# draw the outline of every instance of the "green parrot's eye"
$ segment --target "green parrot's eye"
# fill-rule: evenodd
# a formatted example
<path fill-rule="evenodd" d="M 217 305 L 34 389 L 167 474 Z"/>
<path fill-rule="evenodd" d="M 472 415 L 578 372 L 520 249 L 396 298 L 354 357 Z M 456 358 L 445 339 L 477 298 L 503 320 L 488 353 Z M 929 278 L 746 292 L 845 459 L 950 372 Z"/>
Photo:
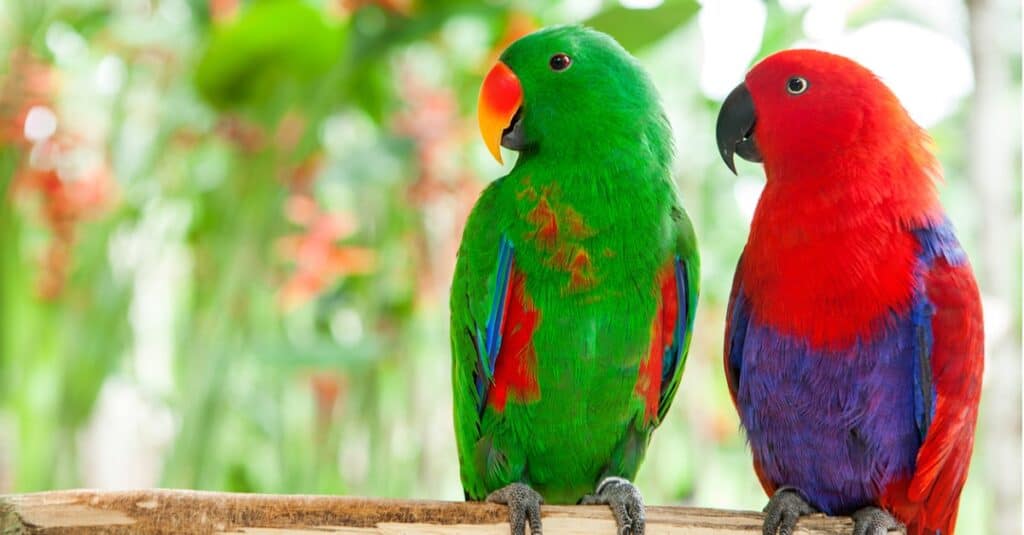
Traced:
<path fill-rule="evenodd" d="M 809 84 L 805 78 L 799 77 L 792 77 L 787 82 L 786 90 L 793 95 L 798 95 L 803 93 L 809 88 Z"/>
<path fill-rule="evenodd" d="M 571 65 L 572 61 L 570 57 L 563 53 L 559 53 L 552 56 L 549 61 L 549 65 L 552 70 L 557 72 L 567 70 Z"/>

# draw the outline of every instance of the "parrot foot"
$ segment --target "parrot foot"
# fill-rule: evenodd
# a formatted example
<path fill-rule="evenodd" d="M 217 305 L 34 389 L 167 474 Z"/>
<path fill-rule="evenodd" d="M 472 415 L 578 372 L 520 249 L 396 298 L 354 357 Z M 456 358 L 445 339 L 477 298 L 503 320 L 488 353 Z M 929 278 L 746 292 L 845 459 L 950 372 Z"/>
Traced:
<path fill-rule="evenodd" d="M 763 528 L 763 535 L 791 535 L 794 531 L 799 517 L 819 512 L 804 500 L 802 496 L 794 489 L 789 487 L 782 487 L 775 492 L 763 510 L 765 517 Z"/>
<path fill-rule="evenodd" d="M 887 535 L 890 530 L 898 530 L 902 531 L 903 525 L 887 512 L 877 507 L 866 507 L 855 512 L 852 516 L 854 523 L 853 535 Z"/>
<path fill-rule="evenodd" d="M 602 504 L 610 506 L 619 529 L 619 535 L 643 535 L 645 531 L 645 509 L 642 496 L 638 489 L 626 479 L 618 477 L 606 477 L 598 486 L 594 494 L 585 496 L 579 504 L 586 505 Z"/>
<path fill-rule="evenodd" d="M 541 495 L 524 483 L 513 483 L 489 494 L 486 498 L 487 502 L 507 505 L 509 510 L 509 519 L 512 535 L 525 535 L 525 528 L 528 520 L 532 535 L 542 535 L 542 527 L 540 506 L 543 502 Z"/>

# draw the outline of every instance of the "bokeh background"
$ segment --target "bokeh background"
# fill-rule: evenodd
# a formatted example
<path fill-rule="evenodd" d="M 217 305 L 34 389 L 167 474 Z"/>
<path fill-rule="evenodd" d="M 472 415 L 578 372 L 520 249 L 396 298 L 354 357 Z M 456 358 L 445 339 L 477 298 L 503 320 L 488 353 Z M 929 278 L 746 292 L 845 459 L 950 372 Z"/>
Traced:
<path fill-rule="evenodd" d="M 877 71 L 934 137 L 946 174 L 942 195 L 976 270 L 984 293 L 988 356 L 980 430 L 960 523 L 963 533 L 1015 533 L 1020 527 L 1020 372 L 1021 16 L 1017 0 L 785 0 L 560 0 L 554 1 L 320 0 L 0 0 L 0 439 L 0 493 L 58 488 L 167 486 L 219 490 L 461 499 L 451 420 L 447 292 L 463 221 L 481 188 L 505 171 L 490 158 L 475 131 L 475 97 L 481 78 L 502 48 L 519 35 L 546 24 L 583 22 L 610 33 L 640 58 L 661 90 L 678 142 L 676 178 L 700 238 L 704 275 L 695 340 L 677 400 L 654 442 L 638 481 L 649 502 L 758 509 L 764 504 L 720 369 L 723 316 L 731 278 L 763 180 L 760 167 L 742 162 L 736 178 L 718 160 L 712 130 L 719 103 L 755 60 L 787 46 L 814 46 L 850 55 Z"/>

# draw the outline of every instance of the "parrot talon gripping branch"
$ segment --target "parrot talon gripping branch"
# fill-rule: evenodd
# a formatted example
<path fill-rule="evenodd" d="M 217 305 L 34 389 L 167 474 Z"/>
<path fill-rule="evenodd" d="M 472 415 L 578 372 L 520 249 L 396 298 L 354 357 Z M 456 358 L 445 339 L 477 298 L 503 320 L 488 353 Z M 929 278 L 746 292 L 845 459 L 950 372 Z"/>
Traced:
<path fill-rule="evenodd" d="M 607 35 L 579 26 L 548 27 L 511 43 L 484 79 L 479 96 L 478 117 L 482 138 L 496 161 L 502 162 L 501 146 L 519 152 L 512 170 L 485 189 L 466 222 L 451 293 L 454 412 L 462 482 L 467 499 L 508 504 L 512 533 L 541 532 L 540 504 L 604 504 L 612 510 L 621 534 L 640 535 L 646 531 L 645 508 L 639 491 L 629 482 L 637 473 L 653 431 L 665 417 L 680 381 L 692 329 L 699 282 L 699 262 L 695 237 L 672 180 L 673 138 L 656 90 L 636 60 Z"/>

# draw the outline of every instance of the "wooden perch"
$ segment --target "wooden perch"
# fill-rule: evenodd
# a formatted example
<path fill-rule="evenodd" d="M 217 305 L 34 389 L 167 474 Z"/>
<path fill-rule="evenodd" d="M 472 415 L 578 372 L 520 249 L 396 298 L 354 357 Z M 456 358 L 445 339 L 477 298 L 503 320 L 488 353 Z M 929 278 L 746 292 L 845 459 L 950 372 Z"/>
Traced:
<path fill-rule="evenodd" d="M 156 489 L 131 491 L 106 491 L 74 490 L 0 496 L 0 534 L 205 534 L 220 533 L 297 534 L 441 534 L 508 535 L 507 510 L 503 506 L 479 503 L 374 499 L 322 496 L 242 494 Z M 676 507 L 647 507 L 647 534 L 728 535 L 761 534 L 761 515 L 756 513 Z M 615 525 L 609 509 L 598 506 L 543 506 L 544 534 L 549 535 L 615 534 Z M 850 520 L 815 516 L 801 520 L 797 535 L 846 535 L 852 532 Z"/>

